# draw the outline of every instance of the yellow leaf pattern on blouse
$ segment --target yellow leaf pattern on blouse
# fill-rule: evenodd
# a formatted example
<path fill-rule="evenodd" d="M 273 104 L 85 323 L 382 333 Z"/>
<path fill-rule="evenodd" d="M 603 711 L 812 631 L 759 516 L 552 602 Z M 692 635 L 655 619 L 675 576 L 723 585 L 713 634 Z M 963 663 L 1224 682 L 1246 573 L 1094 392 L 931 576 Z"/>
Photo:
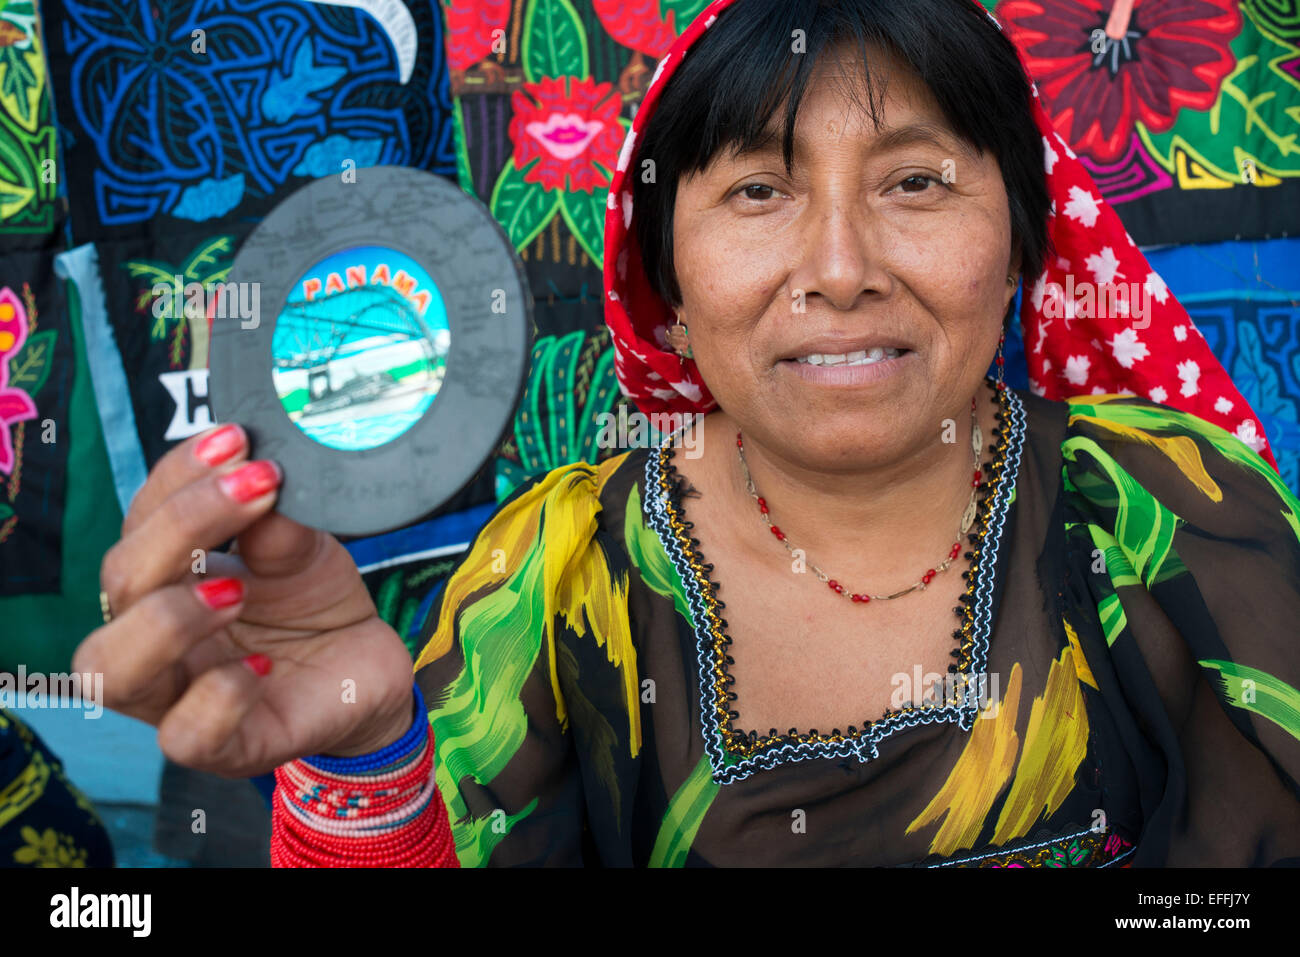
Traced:
<path fill-rule="evenodd" d="M 1089 726 L 1072 647 L 1066 647 L 1052 663 L 1043 695 L 1035 700 L 1031 711 L 1023 749 L 1010 792 L 999 817 L 991 843 L 1001 844 L 1026 835 L 1042 812 L 1053 813 L 1074 788 L 1077 769 L 1085 757 Z"/>
<path fill-rule="evenodd" d="M 1077 676 L 1080 680 L 1094 688 L 1099 690 L 1098 685 L 1085 657 L 1077 634 L 1068 620 L 1063 616 L 1062 620 L 1073 656 Z"/>
<path fill-rule="evenodd" d="M 620 673 L 628 718 L 630 755 L 635 758 L 640 751 L 641 737 L 638 672 L 628 613 L 628 578 L 626 574 L 613 575 L 601 549 L 580 549 L 574 562 L 565 570 L 554 592 L 557 610 L 579 638 L 586 637 L 589 629 L 598 646 L 605 648 L 608 660 Z M 585 542 L 591 540 L 591 531 L 574 527 L 570 530 L 575 537 L 571 540 Z M 554 521 L 553 511 L 547 519 Z M 595 522 L 594 512 L 589 521 Z"/>
<path fill-rule="evenodd" d="M 566 726 L 568 719 L 564 696 L 559 688 L 554 627 L 564 620 L 580 638 L 590 634 L 620 673 L 625 697 L 631 756 L 636 758 L 641 746 L 638 672 L 627 610 L 628 575 L 614 576 L 601 549 L 587 547 L 593 538 L 600 509 L 599 492 L 626 458 L 626 453 L 594 466 L 578 463 L 556 469 L 502 508 L 475 541 L 474 548 L 448 581 L 436 631 L 413 665 L 415 671 L 449 652 L 453 639 L 454 617 L 472 595 L 488 593 L 498 587 L 525 587 L 513 581 L 529 564 L 540 565 L 543 627 L 547 637 L 545 646 L 559 724 Z"/>
<path fill-rule="evenodd" d="M 958 850 L 972 847 L 987 814 L 1010 778 L 1019 744 L 1016 731 L 1022 676 L 1020 665 L 1016 663 L 1012 669 L 1005 695 L 1000 702 L 990 702 L 977 720 L 962 752 L 943 787 L 906 829 L 907 835 L 947 815 L 931 842 L 930 852 L 947 856 Z M 989 709 L 997 707 L 995 717 Z"/>
<path fill-rule="evenodd" d="M 1079 413 L 1070 415 L 1069 424 L 1082 421 L 1129 438 L 1158 450 L 1173 462 L 1194 486 L 1214 502 L 1221 502 L 1223 498 L 1222 490 L 1206 470 L 1197 442 L 1189 435 L 1159 436 L 1147 431 L 1106 419 Z"/>
<path fill-rule="evenodd" d="M 463 563 L 463 569 L 475 568 L 475 574 L 455 574 L 448 580 L 437 629 L 414 663 L 414 671 L 438 659 L 450 650 L 453 639 L 453 618 L 467 598 L 475 592 L 503 582 L 518 569 L 527 553 L 534 545 L 542 513 L 541 502 L 553 489 L 554 481 L 542 481 L 522 494 L 513 502 L 503 508 L 486 530 L 492 533 L 480 535 Z M 499 548 L 504 553 L 504 561 L 494 560 L 494 552 Z"/>

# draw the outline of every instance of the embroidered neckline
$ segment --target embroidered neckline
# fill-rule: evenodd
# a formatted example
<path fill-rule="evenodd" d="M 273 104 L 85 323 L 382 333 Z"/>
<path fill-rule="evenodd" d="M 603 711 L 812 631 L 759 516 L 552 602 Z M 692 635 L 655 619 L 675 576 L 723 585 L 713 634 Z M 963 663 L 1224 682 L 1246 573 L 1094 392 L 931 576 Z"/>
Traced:
<path fill-rule="evenodd" d="M 979 504 L 969 551 L 973 554 L 967 581 L 956 675 L 963 676 L 967 694 L 950 703 L 893 709 L 859 729 L 852 725 L 847 733 L 741 734 L 733 726 L 729 703 L 737 697 L 729 689 L 736 681 L 726 670 L 732 659 L 725 651 L 732 643 L 725 619 L 718 614 L 726 605 L 717 598 L 718 587 L 709 576 L 714 567 L 703 560 L 698 541 L 689 535 L 694 523 L 684 520 L 679 476 L 671 460 L 673 436 L 646 457 L 643 509 L 647 523 L 656 533 L 684 587 L 696 638 L 702 731 L 714 781 L 723 785 L 748 777 L 756 771 L 806 759 L 857 757 L 861 763 L 878 757 L 878 743 L 899 730 L 941 721 L 956 722 L 962 730 L 970 730 L 977 716 L 980 687 L 970 680 L 985 673 L 1001 538 L 1014 494 L 1027 418 L 1020 398 L 1009 388 L 998 393 L 999 412 L 988 487 Z"/>

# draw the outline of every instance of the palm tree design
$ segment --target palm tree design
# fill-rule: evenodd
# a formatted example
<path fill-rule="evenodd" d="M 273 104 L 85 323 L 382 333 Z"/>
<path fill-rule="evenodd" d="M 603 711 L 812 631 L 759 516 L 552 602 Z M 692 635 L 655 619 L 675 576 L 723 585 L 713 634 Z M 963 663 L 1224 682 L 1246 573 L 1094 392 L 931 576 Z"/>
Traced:
<path fill-rule="evenodd" d="M 593 331 L 576 330 L 561 336 L 542 336 L 534 343 L 529 379 L 515 418 L 514 429 L 497 461 L 497 494 L 500 501 L 526 480 L 572 462 L 598 462 L 619 451 L 601 449 L 597 441 L 601 431 L 600 415 L 616 409 L 620 396 L 613 366 L 613 348 L 604 328 Z"/>
<path fill-rule="evenodd" d="M 206 240 L 195 248 L 180 266 L 160 260 L 134 260 L 126 262 L 123 267 L 133 279 L 146 279 L 148 284 L 137 297 L 135 309 L 139 312 L 153 313 L 154 286 L 161 283 L 171 288 L 179 275 L 183 287 L 197 281 L 207 290 L 213 284 L 227 282 L 233 257 L 234 236 L 224 235 Z M 191 370 L 206 368 L 208 361 L 209 326 L 206 312 L 201 309 L 186 309 L 186 299 L 173 296 L 170 306 L 157 317 L 150 331 L 151 341 L 169 340 L 169 365 L 174 370 L 184 365 L 185 329 L 189 330 L 189 360 L 187 368 Z"/>

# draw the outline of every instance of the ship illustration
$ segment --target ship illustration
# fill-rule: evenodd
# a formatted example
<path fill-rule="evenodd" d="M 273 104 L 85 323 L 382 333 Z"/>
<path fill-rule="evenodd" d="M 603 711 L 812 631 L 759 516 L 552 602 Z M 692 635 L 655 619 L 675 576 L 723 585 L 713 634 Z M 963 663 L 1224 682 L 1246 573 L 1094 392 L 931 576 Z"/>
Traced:
<path fill-rule="evenodd" d="M 387 286 L 377 285 L 350 289 L 287 306 L 278 319 L 273 342 L 273 363 L 281 396 L 298 393 L 303 403 L 295 408 L 285 405 L 290 419 L 314 427 L 359 418 L 404 413 L 436 394 L 443 378 L 447 331 L 434 331 L 419 319 L 410 303 L 399 292 Z M 293 389 L 281 388 L 281 381 L 296 384 Z"/>

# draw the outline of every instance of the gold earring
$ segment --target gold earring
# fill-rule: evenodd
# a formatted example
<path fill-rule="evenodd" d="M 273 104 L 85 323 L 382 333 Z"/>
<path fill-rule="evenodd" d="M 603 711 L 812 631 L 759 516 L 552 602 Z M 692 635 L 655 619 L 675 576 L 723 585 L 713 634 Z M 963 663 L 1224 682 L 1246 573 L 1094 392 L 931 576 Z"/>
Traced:
<path fill-rule="evenodd" d="M 679 364 L 684 366 L 685 360 L 693 358 L 693 353 L 688 343 L 685 348 L 679 347 L 674 347 L 679 356 Z M 680 341 L 684 342 L 689 333 L 688 327 L 682 322 L 680 313 L 677 316 L 677 323 L 673 330 L 681 329 L 677 336 Z"/>

